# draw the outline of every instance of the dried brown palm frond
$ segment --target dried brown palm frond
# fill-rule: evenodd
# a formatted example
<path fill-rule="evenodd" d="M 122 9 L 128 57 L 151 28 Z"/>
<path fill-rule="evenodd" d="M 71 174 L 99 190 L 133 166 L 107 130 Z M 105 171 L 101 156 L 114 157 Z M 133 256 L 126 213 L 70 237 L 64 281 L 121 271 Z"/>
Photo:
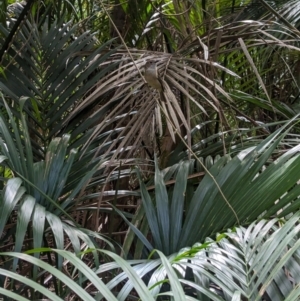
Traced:
<path fill-rule="evenodd" d="M 33 104 L 28 104 L 28 109 L 32 123 L 31 131 L 33 143 L 40 144 L 37 148 L 40 154 L 54 136 L 70 133 L 72 142 L 76 147 L 92 145 L 96 148 L 102 148 L 100 153 L 113 151 L 117 157 L 122 149 L 127 151 L 126 157 L 145 148 L 151 160 L 160 147 L 162 153 L 170 149 L 169 144 L 176 142 L 198 124 L 210 120 L 217 120 L 220 125 L 209 131 L 208 135 L 223 131 L 235 126 L 235 113 L 247 117 L 256 126 L 257 115 L 264 115 L 265 111 L 254 114 L 247 111 L 252 106 L 245 104 L 250 99 L 240 98 L 240 92 L 248 93 L 265 101 L 253 100 L 264 109 L 274 113 L 283 112 L 282 107 L 276 103 L 270 91 L 274 85 L 281 91 L 294 91 L 288 87 L 296 81 L 296 75 L 292 79 L 293 71 L 297 71 L 298 50 L 297 45 L 297 33 L 283 26 L 279 33 L 276 22 L 250 21 L 236 22 L 213 29 L 189 42 L 189 38 L 173 54 L 145 50 L 114 48 L 108 43 L 97 48 L 94 37 L 87 33 L 74 40 L 70 36 L 77 28 L 68 29 L 68 25 L 57 24 L 43 34 L 47 39 L 40 39 L 37 28 L 28 21 L 10 48 L 4 65 L 6 77 L 1 79 L 2 89 L 16 101 L 22 96 L 30 96 Z M 159 91 L 147 83 L 144 74 L 145 64 L 150 61 L 155 62 L 164 91 Z M 56 39 L 52 50 L 47 48 L 47 42 L 55 33 Z M 280 93 L 280 100 L 291 95 Z M 166 141 L 156 136 L 170 137 Z M 29 41 L 36 47 L 28 48 Z M 5 88 L 15 92 L 10 94 Z M 288 116 L 285 109 L 283 116 Z"/>
<path fill-rule="evenodd" d="M 130 154 L 139 148 L 142 139 L 151 148 L 155 148 L 155 133 L 171 135 L 170 143 L 189 132 L 191 119 L 196 115 L 201 116 L 202 122 L 205 117 L 219 116 L 223 127 L 229 129 L 228 116 L 232 115 L 232 110 L 240 113 L 244 111 L 237 102 L 233 103 L 230 93 L 236 95 L 236 91 L 254 92 L 261 97 L 265 97 L 272 112 L 277 111 L 278 105 L 270 93 L 269 79 L 273 70 L 283 67 L 285 63 L 283 54 L 298 51 L 297 42 L 298 34 L 283 26 L 278 33 L 276 22 L 269 21 L 244 21 L 232 23 L 212 30 L 207 34 L 197 38 L 192 42 L 186 43 L 173 54 L 133 49 L 120 49 L 99 65 L 100 71 L 108 65 L 114 66 L 113 70 L 101 78 L 90 93 L 70 115 L 66 121 L 65 126 L 71 120 L 78 117 L 84 109 L 93 103 L 97 102 L 99 108 L 89 118 L 95 120 L 98 113 L 102 110 L 107 110 L 106 120 L 98 122 L 93 134 L 85 144 L 85 148 L 105 128 L 112 128 L 116 125 L 123 128 L 118 135 L 125 138 L 118 145 L 115 155 L 126 146 L 131 145 Z M 144 75 L 145 66 L 150 60 L 156 64 L 158 76 L 163 86 L 163 92 L 148 85 Z M 278 61 L 271 63 L 269 67 L 263 65 L 272 52 L 276 52 Z M 289 70 L 285 76 L 290 76 L 293 70 Z M 249 116 L 256 127 L 255 118 Z M 116 149 L 116 142 L 109 150 Z M 252 88 L 259 83 L 261 88 Z"/>
<path fill-rule="evenodd" d="M 218 111 L 219 103 L 217 94 L 221 94 L 230 101 L 230 96 L 214 79 L 217 69 L 224 70 L 230 74 L 236 75 L 217 63 L 198 58 L 185 58 L 178 55 L 172 55 L 164 53 L 135 50 L 131 50 L 130 57 L 125 51 L 119 51 L 99 66 L 100 72 L 108 63 L 115 66 L 114 70 L 99 80 L 93 90 L 68 117 L 65 121 L 64 127 L 74 119 L 79 120 L 81 112 L 92 103 L 97 102 L 98 108 L 89 118 L 93 119 L 103 108 L 111 108 L 107 114 L 105 120 L 98 122 L 94 133 L 86 143 L 85 147 L 102 131 L 113 125 L 118 127 L 123 126 L 123 130 L 117 135 L 125 137 L 117 148 L 122 149 L 131 141 L 133 149 L 137 148 L 141 142 L 140 138 L 147 135 L 149 140 L 153 141 L 155 132 L 162 132 L 165 125 L 166 125 L 174 141 L 176 133 L 181 135 L 189 131 L 189 122 L 186 117 L 186 107 L 188 101 L 200 114 L 208 114 L 207 110 Z M 162 83 L 163 93 L 148 85 L 143 75 L 146 63 L 150 60 L 154 61 L 157 65 L 159 79 Z M 204 69 L 210 77 L 203 75 Z"/>

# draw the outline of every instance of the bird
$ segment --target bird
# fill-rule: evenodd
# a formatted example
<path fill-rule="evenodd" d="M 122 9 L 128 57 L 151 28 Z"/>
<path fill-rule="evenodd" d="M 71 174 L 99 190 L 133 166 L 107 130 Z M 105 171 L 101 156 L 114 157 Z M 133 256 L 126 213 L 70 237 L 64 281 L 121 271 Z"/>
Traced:
<path fill-rule="evenodd" d="M 158 71 L 157 64 L 155 61 L 151 60 L 150 60 L 146 62 L 145 67 L 145 71 L 144 75 L 145 79 L 148 84 L 149 85 L 160 92 L 164 91 L 163 90 L 163 87 L 162 82 L 159 76 Z"/>

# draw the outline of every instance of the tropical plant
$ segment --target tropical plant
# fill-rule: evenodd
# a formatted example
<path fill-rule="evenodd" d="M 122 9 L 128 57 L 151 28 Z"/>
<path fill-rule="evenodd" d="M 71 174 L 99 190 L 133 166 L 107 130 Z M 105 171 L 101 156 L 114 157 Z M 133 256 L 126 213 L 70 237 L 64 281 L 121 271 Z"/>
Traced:
<path fill-rule="evenodd" d="M 299 258 L 300 241 L 299 236 L 299 211 L 285 222 L 276 218 L 268 221 L 264 220 L 251 224 L 246 228 L 238 226 L 235 230 L 218 235 L 217 242 L 209 238 L 202 244 L 198 243 L 189 248 L 182 249 L 178 252 L 167 257 L 160 251 L 155 252 L 160 256 L 156 259 L 138 260 L 126 261 L 114 253 L 106 250 L 97 250 L 112 258 L 112 262 L 101 265 L 98 269 L 93 270 L 86 266 L 80 259 L 70 252 L 61 250 L 53 250 L 64 258 L 70 272 L 76 270 L 80 271 L 81 276 L 72 280 L 62 272 L 41 260 L 25 254 L 9 252 L 0 255 L 19 259 L 32 264 L 53 275 L 52 281 L 47 281 L 47 286 L 51 287 L 54 281 L 63 283 L 64 297 L 77 295 L 81 300 L 126 300 L 132 299 L 153 300 L 170 296 L 176 301 L 189 300 L 262 300 L 298 300 L 299 294 L 300 271 Z M 1 268 L 0 274 L 25 284 L 29 288 L 52 300 L 64 300 L 43 286 L 25 277 Z M 33 300 L 29 293 L 27 298 L 22 298 L 10 290 L 0 288 L 1 294 L 19 300 Z M 117 269 L 117 275 L 105 285 L 106 274 Z M 52 250 L 41 248 L 38 252 L 42 251 L 47 252 Z M 164 292 L 160 292 L 161 286 L 165 286 Z"/>
<path fill-rule="evenodd" d="M 297 1 L 209 1 L 111 1 L 107 0 L 31 1 L 19 3 L 10 0 L 0 2 L 0 142 L 1 184 L 0 212 L 1 292 L 6 299 L 39 299 L 45 297 L 55 301 L 64 298 L 84 300 L 154 300 L 257 300 L 262 297 L 268 300 L 296 300 L 299 294 L 299 239 L 297 235 L 299 220 L 299 151 L 299 22 Z M 151 85 L 147 73 L 147 62 L 156 65 L 161 89 Z"/>
<path fill-rule="evenodd" d="M 188 173 L 190 166 L 190 161 L 180 163 L 176 171 L 174 189 L 169 189 L 165 186 L 163 173 L 156 169 L 155 176 L 155 201 L 152 200 L 140 176 L 141 193 L 143 205 L 137 214 L 141 222 L 142 211 L 146 216 L 152 236 L 151 241 L 152 245 L 148 243 L 146 238 L 148 229 L 144 228 L 144 235 L 137 229 L 142 227 L 130 225 L 132 230 L 142 241 L 149 250 L 158 249 L 166 255 L 172 254 L 180 249 L 193 244 L 228 228 L 232 228 L 236 225 L 245 225 L 260 218 L 274 216 L 280 211 L 280 216 L 284 217 L 300 208 L 300 203 L 295 197 L 299 192 L 298 179 L 298 163 L 300 165 L 299 146 L 292 148 L 270 164 L 270 157 L 286 133 L 283 126 L 257 146 L 241 152 L 233 158 L 225 156 L 216 161 L 212 167 L 208 170 L 196 189 L 187 183 Z M 243 199 L 248 199 L 244 204 Z"/>

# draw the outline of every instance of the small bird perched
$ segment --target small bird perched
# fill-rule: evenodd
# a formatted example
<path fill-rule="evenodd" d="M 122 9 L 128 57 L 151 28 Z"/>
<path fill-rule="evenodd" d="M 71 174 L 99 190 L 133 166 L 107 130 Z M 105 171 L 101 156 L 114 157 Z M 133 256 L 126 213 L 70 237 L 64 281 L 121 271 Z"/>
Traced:
<path fill-rule="evenodd" d="M 150 86 L 156 89 L 161 92 L 163 91 L 163 88 L 162 83 L 159 77 L 157 65 L 155 61 L 151 60 L 149 60 L 145 65 L 145 71 L 144 75 L 145 79 Z"/>
<path fill-rule="evenodd" d="M 152 87 L 159 92 L 159 98 L 155 96 L 155 101 L 160 100 L 159 106 L 157 106 L 159 114 L 161 114 L 161 109 L 166 117 L 167 125 L 168 130 L 174 143 L 176 141 L 175 136 L 175 132 L 181 133 L 181 121 L 189 132 L 189 126 L 174 94 L 166 81 L 160 75 L 158 71 L 157 64 L 154 60 L 150 60 L 146 62 L 145 67 L 144 77 L 148 85 Z M 160 130 L 162 127 L 160 124 Z M 161 120 L 159 123 L 161 124 Z"/>

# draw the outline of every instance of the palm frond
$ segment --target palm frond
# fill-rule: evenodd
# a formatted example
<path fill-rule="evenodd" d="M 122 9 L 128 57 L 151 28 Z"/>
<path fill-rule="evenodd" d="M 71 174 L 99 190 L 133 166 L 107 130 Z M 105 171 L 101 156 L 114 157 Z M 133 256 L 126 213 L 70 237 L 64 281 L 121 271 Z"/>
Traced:
<path fill-rule="evenodd" d="M 164 179 L 164 174 L 156 168 L 155 179 L 155 201 L 154 204 L 147 188 L 140 178 L 141 191 L 143 208 L 137 212 L 140 222 L 143 211 L 152 236 L 150 242 L 150 252 L 154 247 L 168 254 L 174 253 L 184 246 L 191 245 L 219 231 L 239 225 L 245 225 L 262 216 L 268 217 L 278 214 L 285 216 L 299 209 L 297 198 L 299 191 L 298 179 L 299 149 L 298 145 L 281 155 L 272 163 L 268 162 L 274 151 L 285 134 L 284 130 L 289 123 L 264 140 L 256 147 L 252 147 L 240 153 L 232 159 L 228 156 L 220 157 L 211 168 L 208 170 L 195 191 L 193 186 L 187 185 L 190 162 L 182 162 L 178 168 L 174 188 L 168 191 Z M 132 231 L 145 243 L 147 234 L 147 227 L 143 235 L 137 230 L 136 225 L 130 225 Z M 185 195 L 190 197 L 185 201 Z M 126 250 L 129 250 L 126 242 Z M 263 205 L 260 200 L 264 200 Z"/>
<path fill-rule="evenodd" d="M 61 134 L 67 125 L 65 121 L 73 110 L 78 106 L 83 99 L 102 76 L 110 72 L 114 65 L 107 65 L 99 70 L 99 66 L 109 55 L 114 53 L 114 49 L 104 51 L 109 42 L 96 49 L 96 41 L 92 33 L 86 32 L 77 37 L 78 25 L 72 26 L 71 21 L 65 24 L 61 21 L 53 24 L 49 29 L 45 26 L 40 34 L 37 23 L 27 20 L 7 52 L 3 61 L 4 74 L 1 78 L 0 88 L 6 95 L 8 101 L 8 97 L 18 105 L 21 96 L 29 98 L 24 107 L 24 111 L 28 114 L 30 137 L 39 155 L 43 157 L 46 148 L 53 137 Z M 81 124 L 81 130 L 85 131 L 94 126 L 95 120 Z M 67 132 L 71 133 L 82 119 L 82 115 L 75 121 L 73 117 L 73 128 Z M 88 56 L 79 54 L 79 53 L 89 52 Z M 3 27 L 2 29 L 3 34 L 7 34 Z M 78 137 L 74 136 L 72 140 Z"/>

